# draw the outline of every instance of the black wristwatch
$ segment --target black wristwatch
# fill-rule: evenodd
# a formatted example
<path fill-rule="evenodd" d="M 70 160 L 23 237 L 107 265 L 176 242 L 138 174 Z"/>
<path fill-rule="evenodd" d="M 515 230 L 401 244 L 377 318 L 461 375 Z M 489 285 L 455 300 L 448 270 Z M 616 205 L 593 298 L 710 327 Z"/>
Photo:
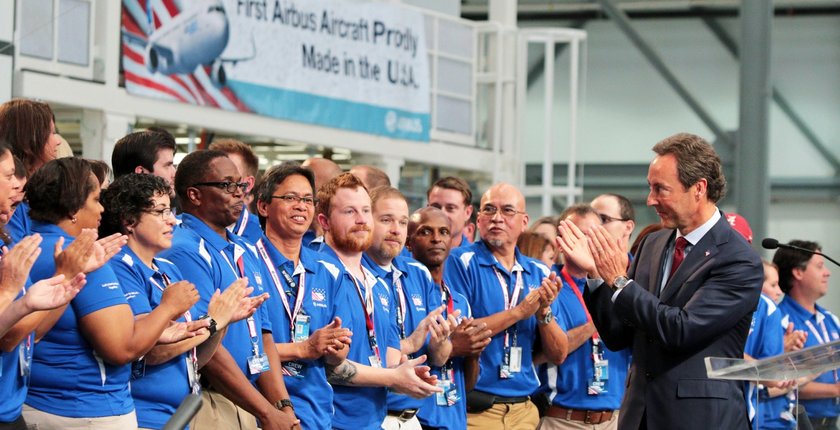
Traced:
<path fill-rule="evenodd" d="M 215 320 L 208 314 L 205 314 L 199 318 L 199 320 L 208 319 L 209 319 L 209 326 L 207 327 L 211 337 L 216 334 L 217 328 L 217 324 Z"/>
<path fill-rule="evenodd" d="M 287 407 L 292 408 L 290 409 L 294 410 L 294 408 L 290 399 L 280 399 L 274 403 L 275 408 L 279 410 L 282 410 L 282 408 Z"/>

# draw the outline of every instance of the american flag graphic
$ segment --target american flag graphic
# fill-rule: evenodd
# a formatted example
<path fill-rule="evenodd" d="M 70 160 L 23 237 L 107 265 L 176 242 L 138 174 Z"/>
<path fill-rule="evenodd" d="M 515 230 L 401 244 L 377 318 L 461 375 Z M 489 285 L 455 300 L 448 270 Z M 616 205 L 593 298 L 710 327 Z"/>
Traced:
<path fill-rule="evenodd" d="M 126 90 L 132 94 L 202 106 L 208 106 L 233 111 L 249 112 L 251 111 L 237 96 L 231 89 L 213 82 L 210 65 L 200 65 L 191 73 L 177 73 L 168 75 L 149 71 L 145 58 L 146 44 L 152 34 L 179 14 L 189 2 L 181 0 L 123 0 L 121 24 L 122 36 L 122 59 Z"/>
<path fill-rule="evenodd" d="M 325 300 L 325 291 L 322 289 L 317 289 L 317 288 L 312 290 L 311 295 L 312 300 L 316 302 L 320 302 Z"/>

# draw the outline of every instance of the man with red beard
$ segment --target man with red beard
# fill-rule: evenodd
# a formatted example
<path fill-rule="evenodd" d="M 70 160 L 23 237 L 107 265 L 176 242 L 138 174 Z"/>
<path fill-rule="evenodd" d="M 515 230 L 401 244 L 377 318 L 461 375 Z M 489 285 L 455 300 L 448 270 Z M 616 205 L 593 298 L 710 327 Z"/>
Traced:
<path fill-rule="evenodd" d="M 447 318 L 442 315 L 441 297 L 427 268 L 411 258 L 399 255 L 406 241 L 408 222 L 408 205 L 404 195 L 398 189 L 388 186 L 383 186 L 371 190 L 374 223 L 372 244 L 365 252 L 363 264 L 387 286 L 390 294 L 387 298 L 392 304 L 389 310 L 400 344 L 400 352 L 411 357 L 428 353 L 431 366 L 440 366 L 447 362 L 452 346 L 448 339 L 451 326 L 457 325 L 457 312 Z M 420 422 L 416 416 L 418 409 L 425 403 L 420 399 L 413 399 L 403 395 L 388 393 L 388 415 L 382 425 L 383 429 L 420 429 Z"/>
<path fill-rule="evenodd" d="M 422 356 L 400 363 L 402 357 L 398 338 L 391 333 L 392 324 L 388 310 L 391 306 L 387 287 L 362 265 L 362 253 L 371 245 L 373 220 L 371 200 L 362 182 L 351 173 L 344 173 L 332 179 L 318 190 L 318 221 L 325 233 L 325 242 L 321 249 L 325 257 L 344 269 L 342 289 L 354 303 L 351 320 L 344 325 L 358 335 L 350 348 L 348 359 L 335 366 L 327 365 L 328 380 L 334 385 L 334 407 L 333 428 L 345 430 L 380 429 L 387 412 L 386 398 L 387 388 L 418 398 L 426 397 L 439 390 L 427 366 L 417 366 L 426 359 Z"/>

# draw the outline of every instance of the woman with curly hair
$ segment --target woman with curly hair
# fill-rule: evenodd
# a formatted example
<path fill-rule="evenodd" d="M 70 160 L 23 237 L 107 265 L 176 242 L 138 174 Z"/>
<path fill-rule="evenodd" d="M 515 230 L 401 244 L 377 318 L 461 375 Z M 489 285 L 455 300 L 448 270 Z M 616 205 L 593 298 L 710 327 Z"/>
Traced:
<path fill-rule="evenodd" d="M 133 173 L 117 178 L 102 194 L 102 202 L 105 209 L 100 229 L 102 236 L 118 233 L 125 234 L 128 239 L 127 245 L 111 259 L 111 265 L 119 280 L 127 301 L 137 320 L 142 320 L 159 307 L 167 290 L 188 282 L 183 280 L 180 270 L 170 261 L 155 257 L 158 253 L 171 247 L 173 231 L 177 225 L 171 206 L 168 182 L 154 175 Z M 251 302 L 248 297 L 252 291 L 244 279 L 239 279 L 222 294 L 216 294 L 210 301 L 207 316 L 200 316 L 188 310 L 171 325 L 173 330 L 182 329 L 191 335 L 180 341 L 171 343 L 162 338 L 143 358 L 134 362 L 131 378 L 131 395 L 135 404 L 138 423 L 141 428 L 158 429 L 164 425 L 187 395 L 200 390 L 198 371 L 212 357 L 229 323 L 248 317 Z"/>

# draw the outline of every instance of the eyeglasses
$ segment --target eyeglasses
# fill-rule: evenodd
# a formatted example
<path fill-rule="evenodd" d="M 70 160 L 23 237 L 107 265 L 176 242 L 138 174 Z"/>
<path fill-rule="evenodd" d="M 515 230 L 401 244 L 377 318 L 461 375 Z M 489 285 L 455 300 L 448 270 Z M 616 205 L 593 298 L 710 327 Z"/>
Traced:
<path fill-rule="evenodd" d="M 525 214 L 525 211 L 520 211 L 516 210 L 513 206 L 506 206 L 500 209 L 494 206 L 490 205 L 486 205 L 480 209 L 480 214 L 491 218 L 496 215 L 499 211 L 503 217 L 508 219 L 513 217 L 518 214 Z"/>
<path fill-rule="evenodd" d="M 272 195 L 271 198 L 283 200 L 282 201 L 287 204 L 296 204 L 302 202 L 308 206 L 313 206 L 318 203 L 318 199 L 310 196 L 299 196 L 292 194 L 288 194 L 286 195 Z"/>
<path fill-rule="evenodd" d="M 238 188 L 243 194 L 247 189 L 249 184 L 246 182 L 240 182 L 224 181 L 222 182 L 206 182 L 196 183 L 190 186 L 192 187 L 205 186 L 210 186 L 221 189 L 230 194 L 234 194 Z"/>
<path fill-rule="evenodd" d="M 602 224 L 607 224 L 613 222 L 620 221 L 625 222 L 630 220 L 627 219 L 619 218 L 615 218 L 605 214 L 599 213 L 598 214 L 598 215 L 601 220 Z"/>
<path fill-rule="evenodd" d="M 163 219 L 169 218 L 169 217 L 173 215 L 173 209 L 168 207 L 166 208 L 151 210 L 144 210 L 143 212 L 149 213 L 150 214 L 157 215 Z"/>

